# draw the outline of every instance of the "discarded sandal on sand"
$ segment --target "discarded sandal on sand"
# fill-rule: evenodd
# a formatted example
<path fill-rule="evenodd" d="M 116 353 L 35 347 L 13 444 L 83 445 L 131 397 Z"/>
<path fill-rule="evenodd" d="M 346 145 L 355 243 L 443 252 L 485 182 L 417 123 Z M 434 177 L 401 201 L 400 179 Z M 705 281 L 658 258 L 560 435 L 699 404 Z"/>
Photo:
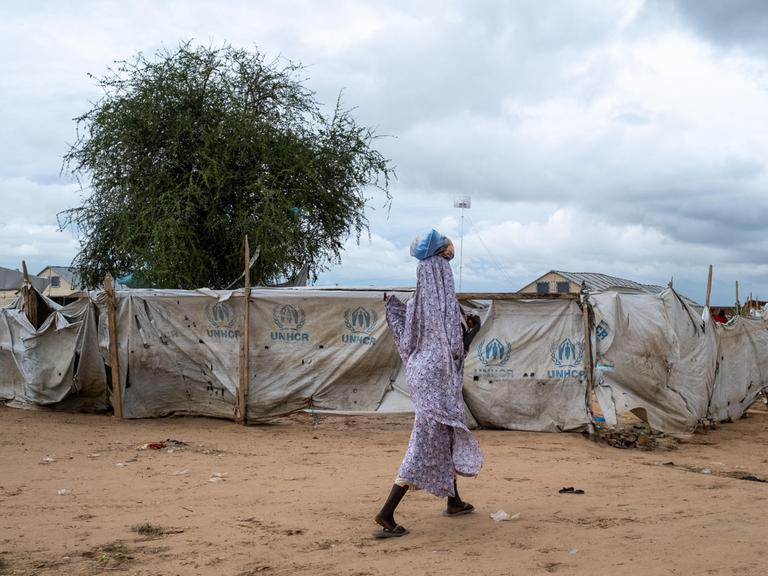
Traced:
<path fill-rule="evenodd" d="M 473 505 L 466 502 L 461 509 L 457 511 L 452 513 L 447 510 L 443 511 L 442 515 L 446 517 L 453 517 L 468 514 L 474 512 L 475 509 Z"/>
<path fill-rule="evenodd" d="M 584 490 L 580 489 L 577 489 L 573 487 L 564 487 L 559 490 L 559 493 L 564 494 L 585 494 Z"/>
<path fill-rule="evenodd" d="M 409 533 L 409 530 L 400 525 L 396 525 L 394 529 L 387 528 L 385 527 L 380 530 L 374 532 L 372 536 L 376 539 L 384 539 L 403 536 Z"/>

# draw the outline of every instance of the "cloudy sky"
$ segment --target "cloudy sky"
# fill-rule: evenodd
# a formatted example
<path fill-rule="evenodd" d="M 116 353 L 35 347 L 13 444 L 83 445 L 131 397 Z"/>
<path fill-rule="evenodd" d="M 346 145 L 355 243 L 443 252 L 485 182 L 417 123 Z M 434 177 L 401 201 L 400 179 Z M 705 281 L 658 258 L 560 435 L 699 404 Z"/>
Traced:
<path fill-rule="evenodd" d="M 100 93 L 88 72 L 100 77 L 113 61 L 192 38 L 206 44 L 229 43 L 296 60 L 307 66 L 308 86 L 331 105 L 341 88 L 360 121 L 389 136 L 378 147 L 397 167 L 391 210 L 382 210 L 383 198 L 371 200 L 371 237 L 349 242 L 342 265 L 322 275 L 318 284 L 413 285 L 415 262 L 407 254 L 408 242 L 419 231 L 435 227 L 459 239 L 460 213 L 452 206 L 456 196 L 471 196 L 472 207 L 464 216 L 463 290 L 516 290 L 550 269 L 600 272 L 663 285 L 672 277 L 678 290 L 703 302 L 708 263 L 715 265 L 714 304 L 734 301 L 734 281 L 739 279 L 742 293 L 768 298 L 768 7 L 763 0 L 542 0 L 498 2 L 422 1 L 180 1 L 4 2 L 0 5 L 0 131 L 0 266 L 18 268 L 24 258 L 35 273 L 48 264 L 68 265 L 79 246 L 71 231 L 59 232 L 56 213 L 80 203 L 79 187 L 61 171 L 61 157 L 75 137 L 74 117 L 88 110 Z"/>

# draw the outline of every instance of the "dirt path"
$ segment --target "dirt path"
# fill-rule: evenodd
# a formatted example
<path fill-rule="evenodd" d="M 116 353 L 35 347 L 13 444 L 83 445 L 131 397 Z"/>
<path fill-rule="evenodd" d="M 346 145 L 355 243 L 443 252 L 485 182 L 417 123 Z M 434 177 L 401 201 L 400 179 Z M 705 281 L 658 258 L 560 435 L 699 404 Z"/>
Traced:
<path fill-rule="evenodd" d="M 319 421 L 303 414 L 263 426 L 239 427 L 230 422 L 199 418 L 178 418 L 118 422 L 106 416 L 0 409 L 0 574 L 85 575 L 120 573 L 135 575 L 326 575 L 445 574 L 681 575 L 716 574 L 763 575 L 767 573 L 768 484 L 731 477 L 748 474 L 768 479 L 768 411 L 753 409 L 748 418 L 677 444 L 677 449 L 647 452 L 617 449 L 593 443 L 581 435 L 486 431 L 478 433 L 487 461 L 480 478 L 461 482 L 462 496 L 476 505 L 478 513 L 458 518 L 441 517 L 442 502 L 422 492 L 407 494 L 397 518 L 413 532 L 401 539 L 374 542 L 372 517 L 391 485 L 410 433 L 410 417 L 325 417 Z M 519 520 L 496 523 L 488 514 L 500 510 L 520 514 Z M 145 537 L 131 530 L 144 522 L 165 532 Z M 186 443 L 157 449 L 139 447 L 168 439 Z M 586 490 L 583 495 L 557 493 L 565 485 Z"/>

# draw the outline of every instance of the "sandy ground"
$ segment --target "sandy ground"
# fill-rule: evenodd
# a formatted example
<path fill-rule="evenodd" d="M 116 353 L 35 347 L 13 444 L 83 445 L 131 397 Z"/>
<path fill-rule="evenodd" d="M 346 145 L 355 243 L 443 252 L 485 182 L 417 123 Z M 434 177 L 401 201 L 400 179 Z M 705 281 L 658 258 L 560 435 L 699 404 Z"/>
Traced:
<path fill-rule="evenodd" d="M 480 478 L 460 481 L 462 496 L 476 505 L 477 513 L 457 518 L 441 517 L 443 502 L 423 492 L 408 493 L 397 518 L 413 532 L 400 539 L 373 541 L 373 517 L 389 489 L 410 434 L 410 417 L 289 417 L 264 426 L 240 427 L 230 422 L 199 418 L 118 421 L 106 416 L 15 410 L 0 406 L 0 574 L 262 575 L 496 574 L 633 575 L 768 574 L 768 484 L 731 477 L 747 473 L 768 478 L 768 412 L 756 405 L 745 419 L 653 451 L 621 450 L 593 442 L 583 435 L 478 431 L 487 461 Z M 186 443 L 186 447 L 142 450 L 141 445 L 170 439 Z M 488 514 L 500 510 L 521 515 L 516 521 L 495 522 Z M 145 522 L 165 532 L 144 537 L 131 529 Z M 583 489 L 584 495 L 558 494 L 565 485 Z"/>

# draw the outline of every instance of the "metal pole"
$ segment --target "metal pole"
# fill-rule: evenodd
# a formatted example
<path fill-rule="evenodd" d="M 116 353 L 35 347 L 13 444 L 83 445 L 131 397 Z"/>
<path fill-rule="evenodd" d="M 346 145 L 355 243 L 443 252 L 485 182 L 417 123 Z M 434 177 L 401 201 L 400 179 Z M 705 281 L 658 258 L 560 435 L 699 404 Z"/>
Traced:
<path fill-rule="evenodd" d="M 464 216 L 464 208 L 461 208 L 461 214 L 460 247 L 460 264 L 459 287 L 459 291 L 461 291 L 462 287 L 463 260 L 463 238 Z"/>
<path fill-rule="evenodd" d="M 454 200 L 454 208 L 461 208 L 460 245 L 459 252 L 460 250 L 459 273 L 459 292 L 462 288 L 463 270 L 463 241 L 464 219 L 464 210 L 471 207 L 471 198 L 467 196 L 465 197 L 459 197 Z"/>

